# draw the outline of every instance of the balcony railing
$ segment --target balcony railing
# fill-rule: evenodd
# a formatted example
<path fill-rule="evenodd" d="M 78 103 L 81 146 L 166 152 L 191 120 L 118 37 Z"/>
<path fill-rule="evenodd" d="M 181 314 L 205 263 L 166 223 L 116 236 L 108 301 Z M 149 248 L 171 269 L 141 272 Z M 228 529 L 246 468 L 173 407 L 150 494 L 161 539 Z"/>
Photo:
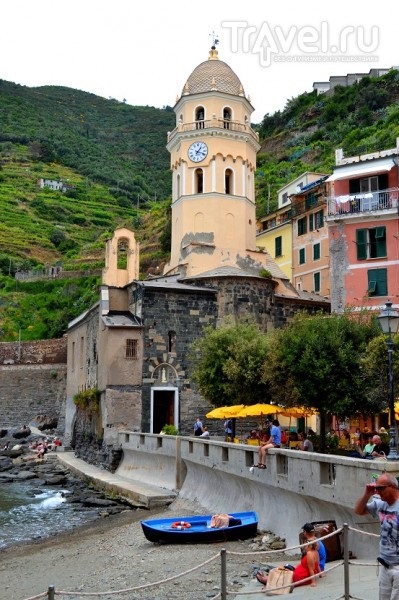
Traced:
<path fill-rule="evenodd" d="M 362 213 L 379 212 L 394 209 L 398 209 L 399 188 L 389 188 L 391 189 L 381 190 L 373 192 L 329 197 L 327 200 L 328 216 L 338 216 L 343 217 Z"/>
<path fill-rule="evenodd" d="M 218 118 L 206 120 L 200 120 L 189 123 L 179 124 L 168 136 L 168 141 L 170 141 L 180 132 L 200 131 L 212 129 L 219 129 L 230 130 L 234 132 L 245 132 L 249 134 L 258 141 L 258 136 L 252 128 L 250 124 L 242 123 L 242 122 Z"/>

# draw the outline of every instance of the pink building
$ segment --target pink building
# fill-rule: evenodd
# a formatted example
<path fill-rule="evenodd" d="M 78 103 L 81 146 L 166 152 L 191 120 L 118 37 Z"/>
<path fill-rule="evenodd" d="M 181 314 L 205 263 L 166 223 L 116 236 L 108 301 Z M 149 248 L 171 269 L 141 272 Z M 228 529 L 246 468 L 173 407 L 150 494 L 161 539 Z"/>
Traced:
<path fill-rule="evenodd" d="M 328 198 L 326 221 L 329 231 L 329 242 L 331 289 L 331 311 L 338 313 L 342 312 L 347 308 L 381 308 L 387 300 L 391 300 L 395 308 L 399 308 L 399 224 L 398 220 L 399 162 L 399 137 L 395 148 L 369 154 L 344 158 L 342 150 L 336 150 L 336 164 L 333 174 L 325 181 L 331 185 Z"/>

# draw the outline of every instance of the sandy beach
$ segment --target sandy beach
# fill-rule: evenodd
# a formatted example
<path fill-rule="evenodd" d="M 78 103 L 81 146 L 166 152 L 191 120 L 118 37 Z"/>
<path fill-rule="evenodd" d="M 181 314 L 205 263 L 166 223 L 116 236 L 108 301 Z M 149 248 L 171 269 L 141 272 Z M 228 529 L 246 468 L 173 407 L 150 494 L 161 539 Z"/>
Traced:
<path fill-rule="evenodd" d="M 141 529 L 140 520 L 164 514 L 205 514 L 199 507 L 178 499 L 170 507 L 161 511 L 133 510 L 105 518 L 63 535 L 29 545 L 14 547 L 0 552 L 0 600 L 24 600 L 46 592 L 51 584 L 55 586 L 56 598 L 69 599 L 85 598 L 79 592 L 94 594 L 87 597 L 110 600 L 115 598 L 148 600 L 156 598 L 170 600 L 180 598 L 187 600 L 198 600 L 214 597 L 220 588 L 220 551 L 224 544 L 170 545 L 156 545 L 146 540 Z M 239 591 L 252 575 L 257 556 L 228 556 L 227 574 L 229 585 Z M 163 580 L 184 572 L 199 565 L 204 566 L 174 581 L 138 591 L 98 596 L 98 592 L 117 591 Z M 228 543 L 227 550 L 233 552 L 251 552 L 251 540 Z M 78 592 L 72 595 L 59 594 L 60 591 Z M 202 564 L 216 555 L 216 559 L 205 565 Z M 274 554 L 268 561 L 279 560 Z M 263 563 L 268 563 L 267 557 L 262 555 Z"/>

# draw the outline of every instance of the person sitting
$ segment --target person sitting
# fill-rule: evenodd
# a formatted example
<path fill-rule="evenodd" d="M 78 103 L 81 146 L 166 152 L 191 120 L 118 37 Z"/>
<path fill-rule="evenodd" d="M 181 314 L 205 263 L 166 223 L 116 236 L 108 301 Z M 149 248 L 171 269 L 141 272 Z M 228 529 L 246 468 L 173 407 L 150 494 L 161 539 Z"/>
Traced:
<path fill-rule="evenodd" d="M 370 435 L 368 438 L 368 442 L 367 443 L 362 450 L 361 446 L 360 441 L 355 442 L 357 451 L 360 456 L 364 458 L 371 459 L 373 458 L 372 453 L 374 449 L 375 445 L 372 440 L 373 440 L 373 436 Z"/>
<path fill-rule="evenodd" d="M 313 442 L 312 441 L 309 437 L 308 434 L 305 433 L 304 435 L 303 450 L 309 452 L 313 452 L 314 450 Z"/>
<path fill-rule="evenodd" d="M 389 445 L 382 441 L 380 436 L 378 435 L 374 435 L 372 439 L 372 443 L 374 444 L 374 447 L 371 453 L 372 457 L 374 458 L 388 455 L 390 451 Z"/>
<path fill-rule="evenodd" d="M 276 418 L 272 421 L 272 425 L 269 439 L 265 442 L 261 442 L 258 452 L 258 465 L 252 465 L 262 469 L 266 469 L 266 456 L 268 449 L 273 448 L 281 448 L 281 432 L 279 426 L 279 422 Z"/>
<path fill-rule="evenodd" d="M 296 587 L 300 585 L 309 585 L 312 587 L 316 587 L 316 578 L 306 581 L 303 580 L 320 573 L 319 558 L 319 554 L 317 548 L 317 541 L 313 544 L 309 545 L 304 548 L 305 551 L 299 564 L 293 568 L 290 564 L 285 567 L 288 568 L 293 569 L 293 583 Z M 255 576 L 259 582 L 267 586 L 268 577 L 263 571 L 258 571 Z M 267 587 L 263 587 L 261 591 L 267 591 Z"/>
<path fill-rule="evenodd" d="M 256 430 L 252 430 L 248 436 L 247 435 L 247 439 L 253 439 L 258 440 L 259 438 L 258 434 Z"/>
<path fill-rule="evenodd" d="M 301 559 L 300 563 L 295 568 L 293 574 L 293 582 L 296 586 L 301 585 L 310 585 L 312 587 L 316 587 L 316 579 L 305 581 L 306 579 L 319 573 L 320 573 L 319 558 L 319 554 L 317 548 L 318 542 L 313 543 L 305 548 L 305 552 Z"/>
<path fill-rule="evenodd" d="M 323 572 L 325 568 L 325 566 L 327 555 L 325 547 L 323 542 L 317 538 L 314 525 L 311 523 L 305 523 L 302 529 L 306 542 L 313 540 L 317 542 L 317 550 L 319 554 L 319 563 L 320 571 Z M 306 554 L 306 546 L 302 550 L 302 554 Z"/>
<path fill-rule="evenodd" d="M 210 436 L 207 426 L 204 426 L 203 429 L 203 433 L 198 437 L 202 437 L 205 438 L 210 437 Z"/>

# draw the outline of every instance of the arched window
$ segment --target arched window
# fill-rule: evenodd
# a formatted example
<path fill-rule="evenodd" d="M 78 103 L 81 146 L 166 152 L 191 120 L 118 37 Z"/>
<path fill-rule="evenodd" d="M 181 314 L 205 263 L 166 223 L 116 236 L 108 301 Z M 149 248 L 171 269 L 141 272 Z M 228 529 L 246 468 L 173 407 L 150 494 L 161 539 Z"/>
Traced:
<path fill-rule="evenodd" d="M 180 174 L 177 174 L 176 181 L 176 198 L 180 198 L 181 192 L 181 179 Z"/>
<path fill-rule="evenodd" d="M 176 332 L 174 331 L 169 331 L 168 334 L 168 352 L 171 353 L 175 353 L 176 351 Z"/>
<path fill-rule="evenodd" d="M 127 254 L 129 247 L 129 242 L 130 241 L 125 238 L 121 238 L 118 240 L 117 259 L 117 268 L 120 269 L 126 270 L 127 268 Z"/>
<path fill-rule="evenodd" d="M 233 171 L 230 169 L 226 169 L 225 174 L 225 194 L 233 194 Z"/>
<path fill-rule="evenodd" d="M 199 193 L 197 194 L 203 193 L 203 170 L 201 169 L 196 169 L 195 174 L 195 193 Z"/>
<path fill-rule="evenodd" d="M 203 107 L 197 107 L 195 113 L 196 129 L 203 129 L 204 127 L 204 118 L 205 112 Z"/>
<path fill-rule="evenodd" d="M 225 129 L 229 129 L 230 127 L 231 115 L 231 111 L 229 108 L 225 108 L 223 111 L 223 124 Z"/>

